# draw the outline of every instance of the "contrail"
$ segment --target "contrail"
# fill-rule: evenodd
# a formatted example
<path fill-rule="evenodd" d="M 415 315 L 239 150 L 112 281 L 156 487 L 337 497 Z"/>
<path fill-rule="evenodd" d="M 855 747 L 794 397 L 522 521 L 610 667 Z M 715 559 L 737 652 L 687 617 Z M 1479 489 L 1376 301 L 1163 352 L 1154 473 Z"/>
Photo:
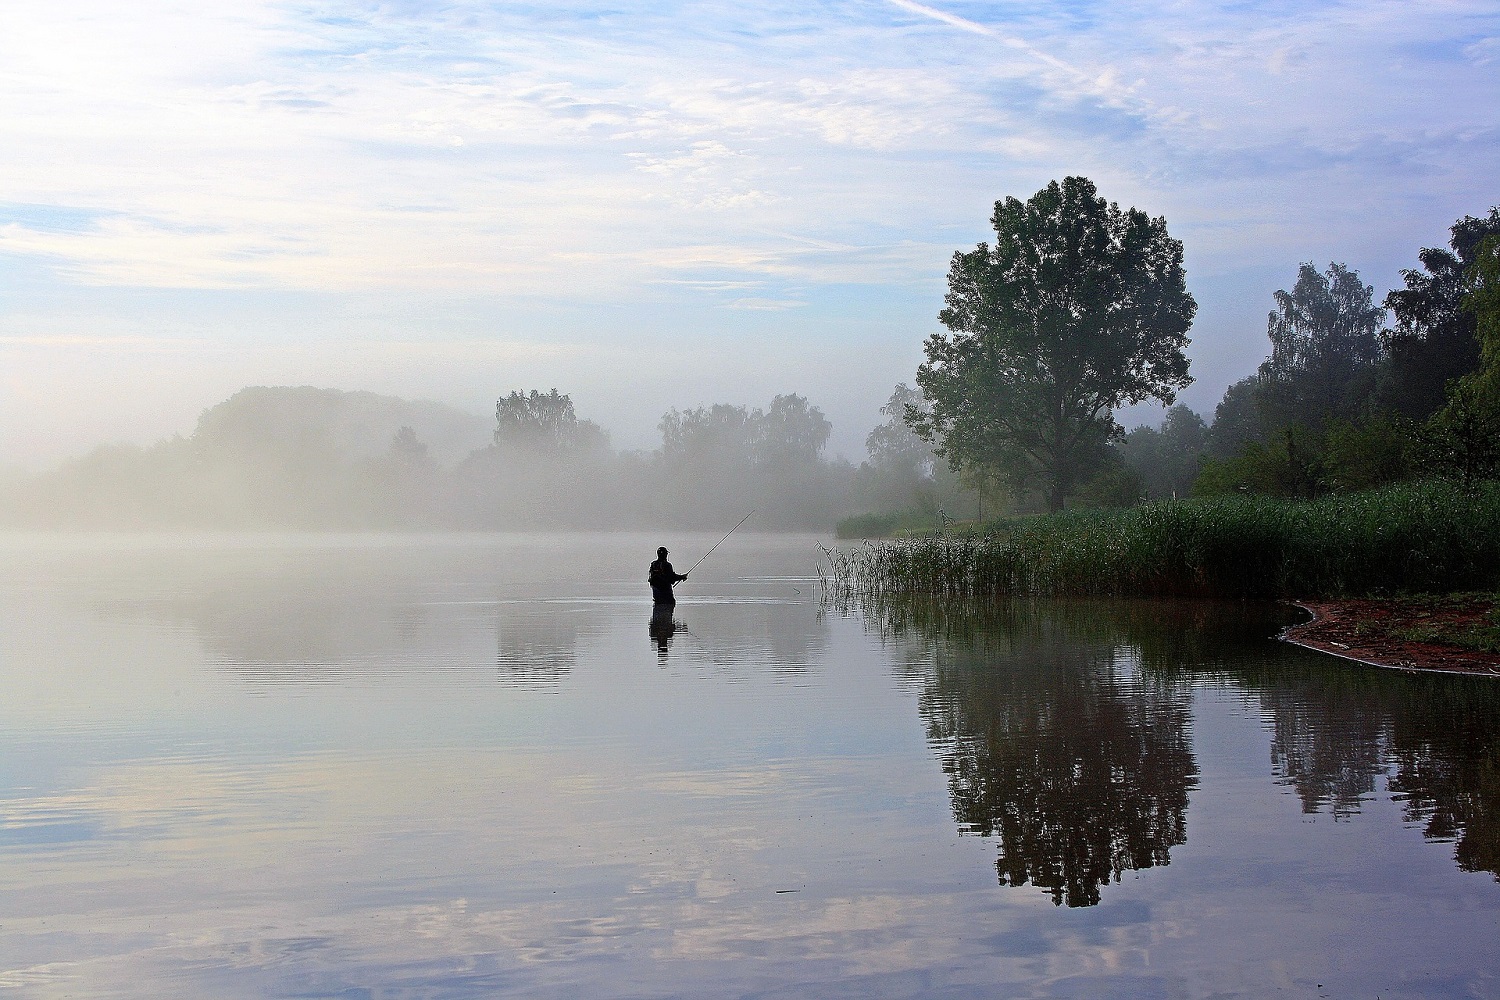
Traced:
<path fill-rule="evenodd" d="M 892 4 L 913 13 L 940 21 L 968 32 L 996 39 L 1007 46 L 1024 52 L 1041 62 L 1058 69 L 1063 70 L 1081 79 L 1086 79 L 1086 75 L 1076 68 L 1038 49 L 1020 38 L 1004 35 L 985 25 L 909 0 L 888 0 Z"/>
<path fill-rule="evenodd" d="M 1041 50 L 1020 38 L 1003 34 L 987 26 L 911 0 L 887 0 L 892 4 L 909 12 L 933 19 L 967 32 L 994 39 L 1008 47 L 1022 52 L 1037 61 L 1067 74 L 1090 91 L 1102 97 L 1118 101 L 1126 96 L 1149 109 L 1151 103 L 1133 95 L 1114 93 L 1097 78 L 1076 67 Z"/>
<path fill-rule="evenodd" d="M 894 5 L 915 13 L 946 23 L 972 33 L 993 37 L 998 37 L 998 33 L 984 25 L 917 3 L 912 0 L 890 0 Z"/>

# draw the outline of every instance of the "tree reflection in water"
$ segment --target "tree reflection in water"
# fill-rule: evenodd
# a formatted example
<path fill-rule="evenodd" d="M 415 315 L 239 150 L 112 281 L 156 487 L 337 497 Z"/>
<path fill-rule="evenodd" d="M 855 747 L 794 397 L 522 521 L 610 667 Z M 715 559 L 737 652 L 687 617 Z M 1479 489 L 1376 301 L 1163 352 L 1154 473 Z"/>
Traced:
<path fill-rule="evenodd" d="M 1197 772 L 1190 744 L 1189 693 L 1194 686 L 1222 683 L 1258 705 L 1269 726 L 1271 776 L 1294 789 L 1303 811 L 1350 821 L 1382 786 L 1430 841 L 1451 842 L 1458 868 L 1500 874 L 1500 684 L 1491 678 L 1421 675 L 1364 667 L 1271 641 L 1290 613 L 1284 606 L 1188 601 L 1060 601 L 982 605 L 884 600 L 864 605 L 863 614 L 892 645 L 907 648 L 907 675 L 919 687 L 921 709 L 949 780 L 955 818 L 962 832 L 995 837 L 999 843 L 998 873 L 1002 885 L 1041 885 L 1059 905 L 1097 904 L 1102 887 L 1126 871 L 1167 864 L 1171 847 L 1184 843 L 1186 806 Z"/>
<path fill-rule="evenodd" d="M 1359 802 L 1375 793 L 1377 780 L 1384 775 L 1386 789 L 1402 806 L 1406 821 L 1420 825 L 1427 839 L 1454 843 L 1454 858 L 1460 870 L 1492 872 L 1500 882 L 1500 684 L 1490 678 L 1414 674 L 1356 667 L 1318 654 L 1301 653 L 1271 669 L 1234 671 L 1230 677 L 1256 693 L 1273 726 L 1273 765 L 1277 774 L 1296 789 L 1306 813 L 1327 812 L 1342 820 L 1359 811 Z"/>
<path fill-rule="evenodd" d="M 1391 748 L 1394 770 L 1388 788 L 1403 801 L 1407 820 L 1422 823 L 1426 837 L 1455 842 L 1454 858 L 1461 871 L 1491 871 L 1500 882 L 1500 686 L 1492 679 L 1465 678 L 1432 685 L 1444 689 L 1440 698 L 1402 698 L 1393 714 Z"/>
<path fill-rule="evenodd" d="M 1076 907 L 1098 904 L 1101 888 L 1128 871 L 1168 864 L 1170 849 L 1185 842 L 1188 793 L 1196 784 L 1197 767 L 1191 750 L 1187 681 L 1140 669 L 1140 650 L 1121 645 L 1118 631 L 1104 623 L 1092 603 L 1042 606 L 1022 604 L 961 608 L 911 603 L 872 609 L 888 636 L 930 641 L 930 660 L 920 702 L 929 737 L 941 755 L 960 832 L 997 838 L 997 871 L 1001 885 L 1035 885 L 1048 891 L 1056 904 Z"/>

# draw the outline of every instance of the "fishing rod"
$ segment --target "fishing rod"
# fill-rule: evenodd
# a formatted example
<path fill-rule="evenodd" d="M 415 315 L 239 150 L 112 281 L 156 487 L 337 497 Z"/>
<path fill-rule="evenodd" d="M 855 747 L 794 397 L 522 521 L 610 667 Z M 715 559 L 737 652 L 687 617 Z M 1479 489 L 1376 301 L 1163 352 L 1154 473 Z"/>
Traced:
<path fill-rule="evenodd" d="M 683 575 L 687 576 L 695 569 L 724 541 L 753 514 L 756 510 L 752 509 L 712 547 Z"/>

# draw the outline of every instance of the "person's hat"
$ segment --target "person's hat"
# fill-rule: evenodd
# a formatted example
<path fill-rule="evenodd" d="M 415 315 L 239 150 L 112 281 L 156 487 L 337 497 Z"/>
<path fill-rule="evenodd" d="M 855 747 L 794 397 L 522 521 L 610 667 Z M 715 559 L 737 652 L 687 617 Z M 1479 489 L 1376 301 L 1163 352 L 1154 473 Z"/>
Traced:
<path fill-rule="evenodd" d="M 664 557 L 668 555 L 668 549 L 665 547 L 659 547 L 657 551 L 660 557 Z"/>

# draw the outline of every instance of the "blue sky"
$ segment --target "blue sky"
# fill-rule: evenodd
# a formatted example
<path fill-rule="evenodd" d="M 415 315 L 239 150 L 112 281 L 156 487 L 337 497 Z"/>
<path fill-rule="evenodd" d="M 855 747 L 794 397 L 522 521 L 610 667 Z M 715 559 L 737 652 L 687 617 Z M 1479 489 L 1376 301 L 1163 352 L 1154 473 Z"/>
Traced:
<path fill-rule="evenodd" d="M 1493 2 L 1223 3 L 922 3 L 894 0 L 811 3 L 510 3 L 11 0 L 0 58 L 0 463 L 36 467 L 107 440 L 147 441 L 190 429 L 199 412 L 245 384 L 311 384 L 437 399 L 483 413 L 512 388 L 560 388 L 626 447 L 651 447 L 663 410 L 724 401 L 764 406 L 777 391 L 805 393 L 835 422 L 835 448 L 855 459 L 894 382 L 910 381 L 941 303 L 948 257 L 986 238 L 992 202 L 1073 173 L 1092 177 L 1106 198 L 1162 215 L 1186 246 L 1189 284 L 1199 302 L 1188 403 L 1203 412 L 1266 354 L 1265 315 L 1301 261 L 1349 263 L 1382 296 L 1455 219 L 1500 202 L 1500 9 Z"/>

